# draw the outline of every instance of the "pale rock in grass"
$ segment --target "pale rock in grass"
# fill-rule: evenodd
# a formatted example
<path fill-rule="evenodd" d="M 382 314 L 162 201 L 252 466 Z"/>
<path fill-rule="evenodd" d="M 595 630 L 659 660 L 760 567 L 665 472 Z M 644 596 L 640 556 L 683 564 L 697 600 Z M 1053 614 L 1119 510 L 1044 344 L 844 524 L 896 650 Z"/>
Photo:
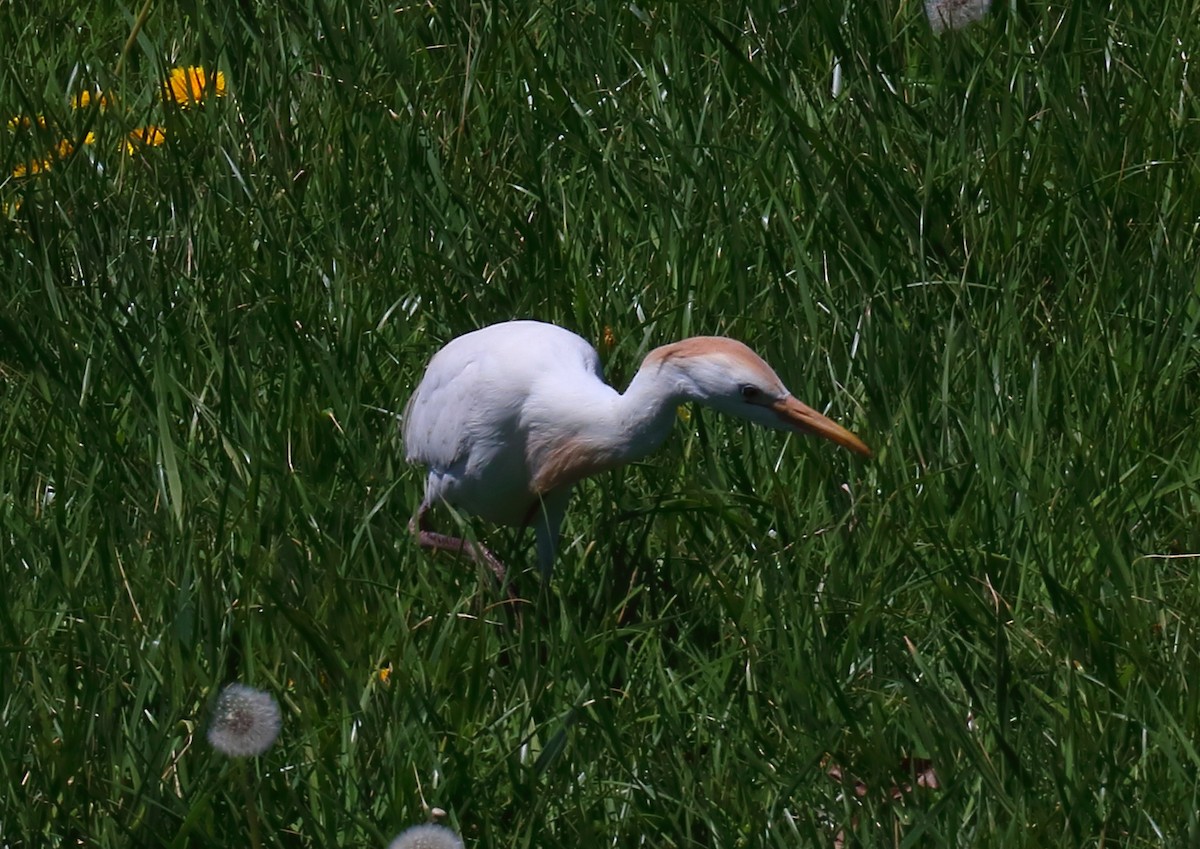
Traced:
<path fill-rule="evenodd" d="M 925 0 L 925 10 L 934 34 L 948 30 L 958 30 L 983 19 L 990 9 L 991 0 Z"/>
<path fill-rule="evenodd" d="M 239 683 L 233 683 L 223 689 L 216 702 L 211 723 L 207 735 L 210 745 L 231 758 L 262 755 L 277 739 L 281 726 L 281 712 L 278 704 L 271 694 Z"/>

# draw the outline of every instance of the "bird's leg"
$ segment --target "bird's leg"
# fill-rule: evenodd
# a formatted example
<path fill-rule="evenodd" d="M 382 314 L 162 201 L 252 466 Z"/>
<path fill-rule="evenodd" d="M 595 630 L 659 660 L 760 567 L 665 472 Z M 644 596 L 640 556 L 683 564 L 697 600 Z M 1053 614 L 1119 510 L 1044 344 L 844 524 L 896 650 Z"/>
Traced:
<path fill-rule="evenodd" d="M 536 535 L 536 547 L 539 567 L 543 583 L 548 585 L 551 578 L 561 527 L 570 498 L 571 488 L 567 487 L 546 494 L 532 506 L 525 520 L 525 526 L 533 525 Z"/>
<path fill-rule="evenodd" d="M 467 553 L 477 563 L 488 567 L 496 577 L 502 587 L 506 587 L 506 567 L 486 547 L 481 544 L 431 531 L 426 514 L 429 508 L 423 504 L 419 510 L 417 516 L 410 520 L 409 527 L 421 548 L 447 551 L 457 554 Z"/>

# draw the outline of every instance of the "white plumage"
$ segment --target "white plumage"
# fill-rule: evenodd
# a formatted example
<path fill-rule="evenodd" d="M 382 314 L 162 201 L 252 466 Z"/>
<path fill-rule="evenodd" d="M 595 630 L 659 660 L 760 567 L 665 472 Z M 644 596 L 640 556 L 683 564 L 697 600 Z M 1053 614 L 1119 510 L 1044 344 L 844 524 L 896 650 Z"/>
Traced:
<path fill-rule="evenodd" d="M 403 435 L 408 461 L 428 466 L 426 492 L 413 527 L 421 546 L 461 551 L 469 548 L 463 540 L 435 533 L 428 527 L 426 512 L 439 501 L 498 524 L 535 526 L 539 567 L 549 578 L 560 528 L 573 485 L 584 477 L 643 457 L 658 447 L 669 434 L 678 404 L 691 400 L 772 428 L 817 434 L 867 457 L 871 453 L 855 435 L 793 398 L 770 367 L 742 343 L 723 337 L 695 337 L 652 350 L 623 395 L 603 382 L 598 354 L 583 338 L 558 326 L 534 321 L 514 321 L 492 325 L 453 339 L 434 356 L 404 412 Z M 503 578 L 504 567 L 481 545 L 469 551 Z"/>

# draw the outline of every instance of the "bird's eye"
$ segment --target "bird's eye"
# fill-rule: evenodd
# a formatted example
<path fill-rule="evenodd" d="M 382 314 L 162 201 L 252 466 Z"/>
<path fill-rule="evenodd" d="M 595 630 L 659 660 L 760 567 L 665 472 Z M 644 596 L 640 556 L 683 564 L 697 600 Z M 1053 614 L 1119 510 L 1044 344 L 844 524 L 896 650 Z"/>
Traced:
<path fill-rule="evenodd" d="M 748 402 L 753 402 L 760 398 L 763 392 L 757 387 L 751 384 L 743 384 L 740 388 L 740 394 L 743 399 Z"/>

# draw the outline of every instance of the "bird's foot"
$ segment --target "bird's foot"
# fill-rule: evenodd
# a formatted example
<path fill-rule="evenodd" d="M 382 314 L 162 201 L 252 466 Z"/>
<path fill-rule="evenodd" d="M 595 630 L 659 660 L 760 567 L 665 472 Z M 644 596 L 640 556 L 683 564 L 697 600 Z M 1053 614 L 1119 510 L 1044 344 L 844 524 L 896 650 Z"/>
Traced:
<path fill-rule="evenodd" d="M 410 522 L 410 528 L 417 540 L 419 546 L 426 549 L 447 551 L 457 555 L 467 554 L 477 563 L 488 568 L 496 578 L 500 587 L 506 591 L 510 601 L 517 601 L 519 597 L 511 584 L 507 581 L 507 570 L 504 564 L 497 558 L 482 544 L 435 532 L 424 526 L 423 516 Z"/>

